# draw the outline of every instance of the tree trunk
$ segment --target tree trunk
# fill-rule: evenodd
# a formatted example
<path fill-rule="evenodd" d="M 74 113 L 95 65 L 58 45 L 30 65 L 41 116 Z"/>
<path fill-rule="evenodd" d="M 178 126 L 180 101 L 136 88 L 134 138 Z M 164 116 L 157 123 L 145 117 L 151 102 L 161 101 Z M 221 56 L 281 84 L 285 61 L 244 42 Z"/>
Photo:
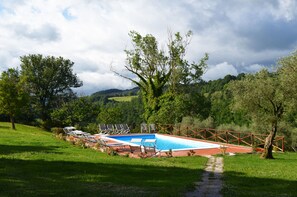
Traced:
<path fill-rule="evenodd" d="M 11 114 L 10 119 L 12 125 L 12 129 L 15 130 L 16 130 L 14 117 L 13 117 Z"/>
<path fill-rule="evenodd" d="M 264 151 L 261 156 L 261 158 L 268 159 L 274 159 L 273 155 L 272 154 L 273 147 L 273 143 L 277 130 L 277 123 L 273 123 L 272 129 L 270 133 L 266 139 L 265 140 Z"/>

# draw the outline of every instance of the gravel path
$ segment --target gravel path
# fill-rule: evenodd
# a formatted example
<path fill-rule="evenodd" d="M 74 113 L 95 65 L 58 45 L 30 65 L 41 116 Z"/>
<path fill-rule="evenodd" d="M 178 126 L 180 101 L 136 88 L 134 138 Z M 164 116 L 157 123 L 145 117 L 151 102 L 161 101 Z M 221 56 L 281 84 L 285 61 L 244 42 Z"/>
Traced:
<path fill-rule="evenodd" d="M 222 180 L 221 180 L 223 172 L 223 158 L 221 157 L 216 157 L 210 156 L 206 167 L 204 172 L 202 176 L 202 181 L 198 183 L 197 184 L 195 191 L 187 193 L 185 196 L 188 197 L 223 197 L 220 193 L 223 183 L 222 185 Z"/>

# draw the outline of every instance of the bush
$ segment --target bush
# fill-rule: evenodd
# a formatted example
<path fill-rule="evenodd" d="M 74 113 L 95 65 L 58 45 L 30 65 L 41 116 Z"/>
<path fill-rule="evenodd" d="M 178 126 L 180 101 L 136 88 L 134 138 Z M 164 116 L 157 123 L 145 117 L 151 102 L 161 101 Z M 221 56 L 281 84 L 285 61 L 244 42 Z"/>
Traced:
<path fill-rule="evenodd" d="M 63 134 L 61 135 L 65 134 L 62 128 L 57 127 L 53 127 L 52 129 L 51 127 L 51 132 L 56 135 L 58 135 Z"/>
<path fill-rule="evenodd" d="M 220 125 L 215 129 L 223 131 L 226 130 L 241 132 L 245 133 L 250 132 L 251 132 L 251 129 L 248 127 L 244 125 L 245 126 L 240 126 L 233 123 L 229 123 L 231 124 L 222 124 Z"/>
<path fill-rule="evenodd" d="M 212 117 L 208 117 L 207 119 L 201 121 L 200 119 L 196 118 L 194 119 L 193 124 L 194 128 L 200 129 L 207 128 L 215 128 L 214 119 Z"/>
<path fill-rule="evenodd" d="M 82 129 L 83 130 L 86 132 L 88 132 L 92 134 L 94 134 L 98 133 L 98 125 L 95 123 L 89 123 L 87 126 Z"/>
<path fill-rule="evenodd" d="M 293 128 L 295 129 L 292 129 L 291 136 L 291 146 L 294 151 L 297 151 L 297 128 Z"/>

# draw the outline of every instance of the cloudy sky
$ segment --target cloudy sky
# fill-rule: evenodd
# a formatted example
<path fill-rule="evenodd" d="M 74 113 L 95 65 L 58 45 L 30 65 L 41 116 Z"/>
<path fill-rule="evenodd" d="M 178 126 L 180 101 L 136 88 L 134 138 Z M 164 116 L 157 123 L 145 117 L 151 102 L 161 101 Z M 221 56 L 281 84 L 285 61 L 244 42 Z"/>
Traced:
<path fill-rule="evenodd" d="M 242 72 L 254 72 L 264 67 L 272 67 L 280 57 L 286 56 L 297 48 L 297 1 L 293 0 L 240 0 L 150 0 L 0 0 L 0 73 L 10 67 L 17 67 L 21 64 L 18 57 L 29 54 L 37 54 L 61 56 L 75 62 L 73 70 L 85 84 L 76 92 L 85 95 L 101 90 L 112 88 L 126 89 L 134 86 L 130 82 L 114 75 L 110 67 L 124 74 L 125 56 L 124 49 L 131 49 L 131 43 L 128 35 L 129 31 L 134 30 L 144 35 L 151 34 L 157 37 L 161 47 L 166 45 L 168 31 L 185 33 L 190 29 L 194 33 L 187 55 L 189 61 L 199 61 L 205 52 L 209 54 L 208 68 L 203 77 L 206 81 L 223 77 L 228 74 L 236 75 Z"/>

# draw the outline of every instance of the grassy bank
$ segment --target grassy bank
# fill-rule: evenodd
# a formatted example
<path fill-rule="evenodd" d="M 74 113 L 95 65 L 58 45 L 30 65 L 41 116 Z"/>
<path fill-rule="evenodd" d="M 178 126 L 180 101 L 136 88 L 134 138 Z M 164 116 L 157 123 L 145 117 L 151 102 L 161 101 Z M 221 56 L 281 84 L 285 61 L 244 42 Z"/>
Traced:
<path fill-rule="evenodd" d="M 275 153 L 274 155 L 276 159 L 274 160 L 268 160 L 260 159 L 258 155 L 240 155 L 232 157 L 224 157 L 224 182 L 225 186 L 223 190 L 224 197 L 229 197 L 240 196 L 244 197 L 257 196 L 273 197 L 278 196 L 290 196 L 292 197 L 297 195 L 297 153 Z"/>
<path fill-rule="evenodd" d="M 109 156 L 104 153 L 99 152 L 89 149 L 84 149 L 71 145 L 67 142 L 54 138 L 52 134 L 33 127 L 22 125 L 17 125 L 16 131 L 10 129 L 10 124 L 6 123 L 0 123 L 0 196 L 47 196 L 51 195 L 64 196 L 169 196 L 179 196 L 193 187 L 193 182 L 198 180 L 207 159 L 200 157 L 166 158 L 135 159 L 117 156 Z"/>

